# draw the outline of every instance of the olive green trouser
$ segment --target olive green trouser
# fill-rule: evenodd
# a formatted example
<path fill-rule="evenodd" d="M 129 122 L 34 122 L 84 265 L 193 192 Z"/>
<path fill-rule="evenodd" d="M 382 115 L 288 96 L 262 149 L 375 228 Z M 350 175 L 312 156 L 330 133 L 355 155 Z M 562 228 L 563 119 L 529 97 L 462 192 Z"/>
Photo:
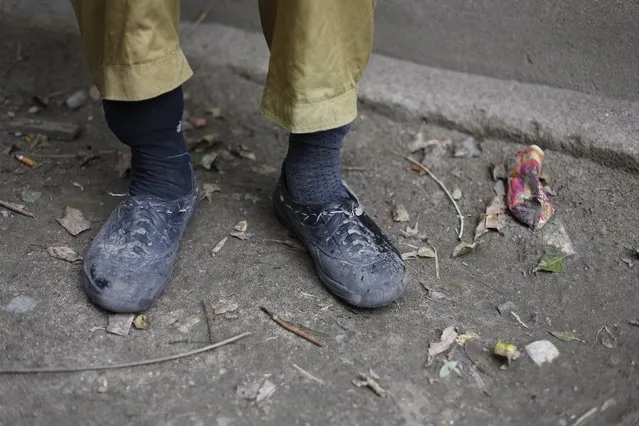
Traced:
<path fill-rule="evenodd" d="M 357 84 L 367 64 L 372 44 L 375 0 L 259 0 L 262 28 L 271 52 L 267 80 L 262 99 L 262 110 L 265 116 L 291 132 L 302 133 L 331 129 L 353 122 L 357 115 Z M 88 64 L 95 83 L 105 99 L 132 101 L 152 98 L 178 87 L 193 74 L 180 47 L 179 38 L 180 0 L 72 0 L 87 53 Z"/>

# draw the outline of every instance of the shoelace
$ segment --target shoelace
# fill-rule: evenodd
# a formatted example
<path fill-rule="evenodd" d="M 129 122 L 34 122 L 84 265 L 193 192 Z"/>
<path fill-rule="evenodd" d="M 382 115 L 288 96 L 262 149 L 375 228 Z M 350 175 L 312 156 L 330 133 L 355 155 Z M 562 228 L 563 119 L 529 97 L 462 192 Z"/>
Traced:
<path fill-rule="evenodd" d="M 335 217 L 341 217 L 341 222 L 332 234 L 327 236 L 327 239 L 335 238 L 338 244 L 344 246 L 348 254 L 353 255 L 361 255 L 363 251 L 373 254 L 378 251 L 374 249 L 376 246 L 373 241 L 371 233 L 362 223 L 358 217 L 363 213 L 358 204 L 352 204 L 349 209 L 340 209 L 324 212 L 319 216 L 326 215 L 335 220 L 340 220 Z"/>

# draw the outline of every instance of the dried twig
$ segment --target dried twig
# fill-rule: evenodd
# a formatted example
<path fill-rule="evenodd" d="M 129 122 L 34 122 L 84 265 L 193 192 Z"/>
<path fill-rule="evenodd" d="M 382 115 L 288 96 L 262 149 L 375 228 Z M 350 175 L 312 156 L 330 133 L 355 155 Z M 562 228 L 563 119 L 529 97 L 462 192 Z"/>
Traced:
<path fill-rule="evenodd" d="M 207 305 L 204 301 L 201 301 L 201 304 L 203 311 L 207 327 L 209 342 L 211 345 L 213 342 L 213 332 L 211 320 L 211 316 L 209 314 L 209 309 Z"/>
<path fill-rule="evenodd" d="M 432 247 L 435 254 L 435 259 L 436 275 L 437 279 L 440 279 L 439 269 L 439 265 L 438 254 L 436 249 L 433 245 Z"/>
<path fill-rule="evenodd" d="M 264 238 L 263 242 L 270 242 L 279 243 L 287 246 L 297 251 L 303 252 L 307 250 L 300 244 L 294 241 L 290 240 L 265 239 Z"/>
<path fill-rule="evenodd" d="M 581 424 L 588 418 L 593 415 L 598 411 L 598 407 L 594 407 L 588 411 L 578 418 L 573 424 L 573 426 L 577 426 Z"/>
<path fill-rule="evenodd" d="M 511 316 L 521 325 L 525 328 L 528 329 L 529 329 L 528 325 L 527 325 L 522 321 L 520 317 L 516 312 L 512 311 L 510 311 Z"/>
<path fill-rule="evenodd" d="M 448 197 L 454 206 L 456 210 L 458 217 L 460 221 L 460 227 L 458 235 L 458 239 L 462 240 L 463 233 L 464 227 L 464 218 L 457 203 L 454 199 L 449 191 L 445 186 L 442 181 L 435 176 L 429 169 L 422 164 L 408 156 L 401 156 L 405 159 L 421 169 L 429 175 L 440 187 L 445 193 Z"/>
<path fill-rule="evenodd" d="M 628 324 L 632 326 L 639 327 L 639 320 L 628 320 Z"/>
<path fill-rule="evenodd" d="M 186 352 L 159 358 L 119 364 L 107 365 L 100 365 L 80 367 L 52 367 L 30 368 L 6 369 L 0 369 L 0 374 L 26 374 L 49 373 L 68 373 L 88 371 L 107 370 L 127 368 L 143 366 L 175 360 L 195 355 L 212 350 L 239 340 L 252 334 L 248 331 L 234 336 L 222 341 L 201 348 Z"/>
<path fill-rule="evenodd" d="M 316 345 L 321 347 L 322 345 L 319 340 L 310 333 L 302 329 L 296 325 L 282 319 L 265 307 L 261 305 L 260 309 L 266 313 L 272 320 L 285 329 L 295 334 Z"/>
<path fill-rule="evenodd" d="M 318 383 L 324 385 L 325 383 L 324 381 L 316 377 L 307 371 L 303 369 L 294 363 L 292 363 L 293 366 L 305 376 L 310 379 L 317 382 Z"/>
<path fill-rule="evenodd" d="M 26 211 L 22 209 L 16 204 L 0 200 L 0 207 L 3 207 L 9 210 L 22 215 L 33 218 L 36 217 L 30 212 Z"/>

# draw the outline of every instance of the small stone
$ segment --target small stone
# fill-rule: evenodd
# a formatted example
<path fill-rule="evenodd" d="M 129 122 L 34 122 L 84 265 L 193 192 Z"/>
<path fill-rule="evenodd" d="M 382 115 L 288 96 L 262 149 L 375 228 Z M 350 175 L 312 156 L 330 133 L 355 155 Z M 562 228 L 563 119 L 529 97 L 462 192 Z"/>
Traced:
<path fill-rule="evenodd" d="M 87 91 L 83 89 L 80 89 L 72 94 L 67 98 L 65 102 L 68 108 L 72 110 L 75 110 L 80 108 L 86 104 L 89 98 Z"/>
<path fill-rule="evenodd" d="M 516 305 L 511 301 L 506 301 L 506 302 L 499 304 L 496 308 L 498 312 L 502 315 L 505 315 L 516 310 Z"/>
<path fill-rule="evenodd" d="M 0 216 L 1 216 L 5 218 L 9 217 L 9 212 L 6 210 L 0 210 Z"/>
<path fill-rule="evenodd" d="M 525 349 L 527 353 L 536 365 L 540 366 L 544 363 L 548 362 L 549 363 L 559 356 L 559 351 L 550 341 L 546 340 L 540 340 L 531 343 L 526 346 Z"/>
<path fill-rule="evenodd" d="M 492 172 L 492 176 L 495 181 L 500 180 L 504 180 L 507 178 L 506 169 L 504 164 L 499 164 L 494 166 Z"/>
<path fill-rule="evenodd" d="M 99 381 L 99 385 L 96 391 L 99 393 L 103 393 L 107 392 L 108 388 L 108 382 L 106 378 L 105 377 L 101 377 L 97 380 Z"/>
<path fill-rule="evenodd" d="M 33 114 L 35 114 L 39 112 L 40 110 L 41 109 L 37 106 L 32 106 L 28 109 L 28 113 Z"/>
<path fill-rule="evenodd" d="M 90 98 L 94 101 L 98 101 L 101 99 L 101 95 L 97 86 L 93 85 L 94 86 L 91 86 L 88 93 Z"/>

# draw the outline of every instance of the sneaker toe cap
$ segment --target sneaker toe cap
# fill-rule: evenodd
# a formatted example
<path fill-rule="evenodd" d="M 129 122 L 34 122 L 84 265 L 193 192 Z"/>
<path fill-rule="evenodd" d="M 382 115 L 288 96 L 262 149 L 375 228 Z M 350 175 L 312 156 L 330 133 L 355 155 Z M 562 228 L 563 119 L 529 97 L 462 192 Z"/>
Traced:
<path fill-rule="evenodd" d="M 318 265 L 318 271 L 321 279 L 331 292 L 350 305 L 363 308 L 373 308 L 387 305 L 401 296 L 405 291 L 406 285 L 405 281 L 406 271 L 403 261 L 392 252 L 369 264 L 363 265 L 355 265 L 344 262 Z"/>
<path fill-rule="evenodd" d="M 84 287 L 89 299 L 99 306 L 109 311 L 119 313 L 133 313 L 142 311 L 149 308 L 152 304 L 162 293 L 171 273 L 162 275 L 161 271 L 165 268 L 154 267 L 154 265 L 138 265 L 134 267 L 128 267 L 121 264 L 109 262 L 93 262 L 88 258 L 84 265 Z"/>

